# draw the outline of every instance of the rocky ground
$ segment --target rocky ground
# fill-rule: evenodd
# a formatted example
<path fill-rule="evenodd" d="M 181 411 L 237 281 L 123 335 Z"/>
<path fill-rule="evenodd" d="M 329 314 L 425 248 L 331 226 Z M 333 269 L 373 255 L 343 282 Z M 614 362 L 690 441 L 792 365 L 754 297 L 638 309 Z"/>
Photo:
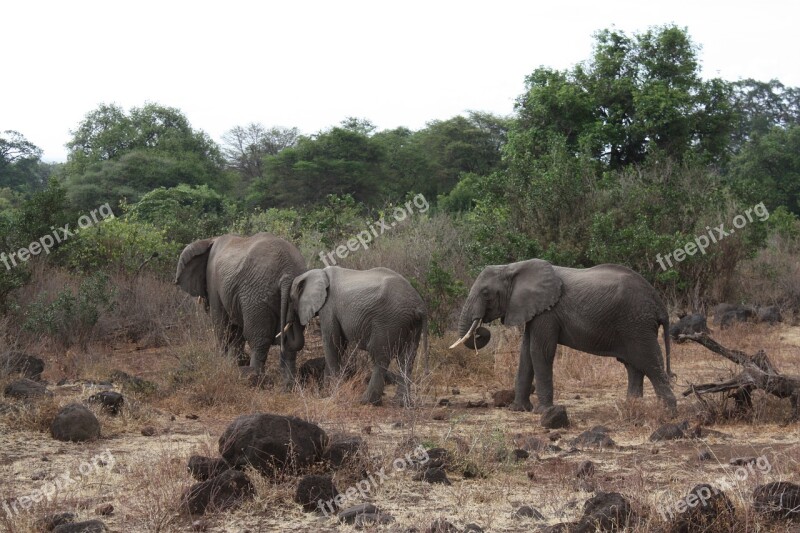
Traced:
<path fill-rule="evenodd" d="M 753 508 L 753 489 L 773 481 L 800 482 L 800 423 L 790 420 L 789 401 L 755 394 L 753 412 L 737 417 L 728 412 L 733 403 L 710 395 L 705 406 L 694 396 L 679 396 L 689 383 L 706 383 L 738 373 L 734 365 L 694 343 L 673 344 L 674 389 L 679 398 L 678 416 L 672 417 L 656 403 L 648 382 L 643 400 L 625 400 L 625 370 L 616 360 L 598 358 L 560 347 L 556 367 L 556 403 L 565 407 L 570 426 L 550 429 L 541 426 L 541 415 L 493 407 L 496 392 L 513 387 L 519 338 L 515 332 L 497 330 L 491 345 L 480 353 L 444 350 L 451 338 L 434 343 L 431 377 L 419 378 L 419 405 L 412 409 L 358 406 L 363 384 L 359 377 L 322 394 L 314 386 L 288 393 L 277 387 L 254 388 L 238 378 L 236 367 L 211 353 L 203 343 L 143 349 L 130 343 L 92 353 L 45 359 L 46 395 L 32 399 L 2 398 L 0 410 L 0 523 L 7 531 L 42 531 L 41 519 L 60 512 L 75 513 L 75 521 L 100 520 L 112 531 L 346 531 L 355 529 L 401 531 L 466 531 L 471 523 L 486 531 L 530 531 L 582 519 L 585 501 L 609 492 L 621 493 L 632 514 L 629 531 L 680 530 L 680 506 L 693 486 L 704 483 L 724 492 L 733 507 L 733 517 L 722 512 L 713 531 L 799 531 L 800 521 L 773 520 Z M 183 494 L 197 482 L 186 469 L 190 456 L 220 457 L 219 438 L 235 418 L 248 412 L 293 415 L 318 425 L 330 438 L 362 443 L 353 459 L 334 469 L 320 455 L 306 471 L 331 478 L 339 493 L 354 495 L 345 506 L 368 503 L 377 507 L 387 524 L 343 524 L 336 517 L 304 511 L 294 500 L 303 474 L 288 466 L 266 476 L 251 468 L 245 469 L 249 493 L 232 509 L 189 516 Z M 782 372 L 800 376 L 800 327 L 746 324 L 711 334 L 724 345 L 752 353 L 763 348 Z M 116 416 L 97 402 L 85 403 L 100 423 L 100 437 L 84 442 L 57 441 L 50 432 L 53 419 L 62 407 L 108 390 L 122 393 L 125 402 Z M 431 470 L 419 465 L 422 450 L 431 451 L 429 466 L 442 464 L 442 469 Z M 651 436 L 667 423 L 677 425 L 660 432 L 677 440 L 651 440 Z M 299 361 L 320 355 L 313 341 Z M 4 388 L 19 376 L 6 376 L 0 384 Z M 369 482 L 367 498 L 357 492 Z M 115 370 L 147 381 L 130 380 Z"/>

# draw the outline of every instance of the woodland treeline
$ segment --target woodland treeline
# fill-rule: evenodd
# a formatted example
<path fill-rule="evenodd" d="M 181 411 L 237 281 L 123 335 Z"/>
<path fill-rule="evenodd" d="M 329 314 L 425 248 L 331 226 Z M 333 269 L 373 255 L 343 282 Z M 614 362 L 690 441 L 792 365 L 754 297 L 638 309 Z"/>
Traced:
<path fill-rule="evenodd" d="M 253 123 L 233 126 L 221 139 L 212 139 L 176 108 L 150 102 L 127 110 L 112 104 L 98 105 L 71 131 L 66 163 L 44 164 L 35 140 L 11 130 L 0 133 L 0 251 L 14 251 L 107 202 L 117 216 L 58 245 L 54 252 L 12 269 L 0 268 L 0 306 L 7 313 L 22 313 L 30 304 L 17 297 L 38 264 L 79 273 L 90 284 L 99 276 L 148 274 L 169 281 L 180 249 L 192 240 L 226 232 L 272 231 L 297 243 L 313 267 L 319 266 L 318 252 L 335 246 L 420 192 L 432 207 L 342 264 L 361 268 L 383 264 L 411 278 L 440 318 L 432 325 L 441 331 L 471 278 L 482 266 L 538 257 L 566 266 L 584 267 L 609 262 L 629 265 L 650 280 L 674 307 L 699 309 L 717 301 L 738 299 L 800 307 L 800 90 L 777 81 L 704 79 L 700 74 L 699 48 L 684 28 L 663 25 L 632 35 L 613 29 L 595 33 L 593 55 L 566 71 L 540 67 L 528 76 L 510 117 L 475 111 L 443 120 L 433 120 L 416 132 L 407 128 L 380 130 L 366 118 L 350 118 L 310 135 L 292 127 Z M 677 248 L 763 201 L 770 215 L 666 270 L 660 269 L 655 258 Z M 57 295 L 42 296 L 40 314 L 46 314 Z M 80 286 L 72 292 L 73 306 L 81 305 Z"/>

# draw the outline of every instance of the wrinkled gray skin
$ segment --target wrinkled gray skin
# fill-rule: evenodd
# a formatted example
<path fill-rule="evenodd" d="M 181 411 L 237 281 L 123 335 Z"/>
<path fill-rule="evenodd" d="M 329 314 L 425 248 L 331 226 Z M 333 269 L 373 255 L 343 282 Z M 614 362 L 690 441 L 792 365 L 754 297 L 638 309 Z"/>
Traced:
<path fill-rule="evenodd" d="M 387 368 L 393 359 L 397 359 L 401 377 L 395 402 L 410 405 L 410 379 L 421 335 L 425 333 L 425 350 L 427 354 L 427 314 L 424 302 L 418 293 L 405 278 L 390 269 L 378 268 L 362 271 L 330 266 L 323 269 L 310 270 L 296 278 L 292 283 L 287 323 L 300 323 L 304 328 L 315 315 L 319 315 L 323 341 L 327 379 L 339 375 L 343 356 L 357 347 L 369 352 L 372 363 L 372 374 L 361 404 L 381 404 Z"/>
<path fill-rule="evenodd" d="M 623 266 L 608 264 L 585 269 L 576 269 L 554 266 L 543 260 L 534 259 L 513 264 L 486 267 L 475 281 L 462 310 L 459 322 L 459 337 L 463 337 L 477 318 L 488 324 L 499 317 L 505 325 L 525 325 L 512 410 L 532 410 L 530 397 L 533 379 L 538 399 L 537 413 L 553 405 L 552 369 L 557 345 L 561 344 L 591 354 L 615 357 L 625 365 L 628 375 L 628 397 L 643 396 L 643 378 L 647 375 L 660 399 L 674 410 L 676 403 L 667 375 L 669 367 L 668 313 L 653 287 L 637 273 Z M 490 332 L 485 328 L 479 328 L 464 344 L 471 348 L 481 348 L 489 342 Z M 664 368 L 658 338 L 658 327 L 663 325 L 667 359 L 667 373 Z"/>
<path fill-rule="evenodd" d="M 211 315 L 215 331 L 223 351 L 232 352 L 239 358 L 244 354 L 244 342 L 248 342 L 251 350 L 250 367 L 253 372 L 262 373 L 270 346 L 277 342 L 276 335 L 280 332 L 281 312 L 286 307 L 292 280 L 307 270 L 305 260 L 295 246 L 284 240 L 268 233 L 259 233 L 249 237 L 229 235 L 195 241 L 185 247 L 178 261 L 175 283 L 191 295 L 204 298 Z M 281 366 L 287 387 L 294 383 L 296 353 L 304 346 L 303 329 L 298 324 L 281 336 Z"/>

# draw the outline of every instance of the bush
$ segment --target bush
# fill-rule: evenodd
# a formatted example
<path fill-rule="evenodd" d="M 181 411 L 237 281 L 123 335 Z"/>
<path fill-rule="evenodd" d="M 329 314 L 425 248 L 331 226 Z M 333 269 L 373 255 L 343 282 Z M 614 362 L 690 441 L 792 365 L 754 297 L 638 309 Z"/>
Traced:
<path fill-rule="evenodd" d="M 83 280 L 75 293 L 68 287 L 59 292 L 53 300 L 47 302 L 47 293 L 40 294 L 27 309 L 23 329 L 30 332 L 40 334 L 45 333 L 65 349 L 77 344 L 82 348 L 85 348 L 102 311 L 112 309 L 115 292 L 114 288 L 108 286 L 108 277 L 104 274 L 97 274 Z"/>

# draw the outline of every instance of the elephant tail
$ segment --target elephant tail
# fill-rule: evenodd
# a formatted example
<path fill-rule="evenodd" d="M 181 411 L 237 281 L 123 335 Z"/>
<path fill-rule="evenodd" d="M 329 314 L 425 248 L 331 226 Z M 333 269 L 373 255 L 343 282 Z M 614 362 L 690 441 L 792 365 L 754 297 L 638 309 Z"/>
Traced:
<path fill-rule="evenodd" d="M 429 345 L 428 322 L 428 317 L 426 312 L 422 322 L 422 339 L 424 355 L 425 374 L 427 375 L 430 374 L 430 363 L 429 358 L 430 354 Z"/>
<path fill-rule="evenodd" d="M 669 320 L 668 316 L 664 316 L 659 319 L 659 323 L 663 329 L 664 342 L 665 346 L 666 360 L 666 370 L 668 378 L 671 380 L 673 375 L 671 371 L 671 358 L 670 354 L 671 350 L 671 340 L 669 334 Z"/>

